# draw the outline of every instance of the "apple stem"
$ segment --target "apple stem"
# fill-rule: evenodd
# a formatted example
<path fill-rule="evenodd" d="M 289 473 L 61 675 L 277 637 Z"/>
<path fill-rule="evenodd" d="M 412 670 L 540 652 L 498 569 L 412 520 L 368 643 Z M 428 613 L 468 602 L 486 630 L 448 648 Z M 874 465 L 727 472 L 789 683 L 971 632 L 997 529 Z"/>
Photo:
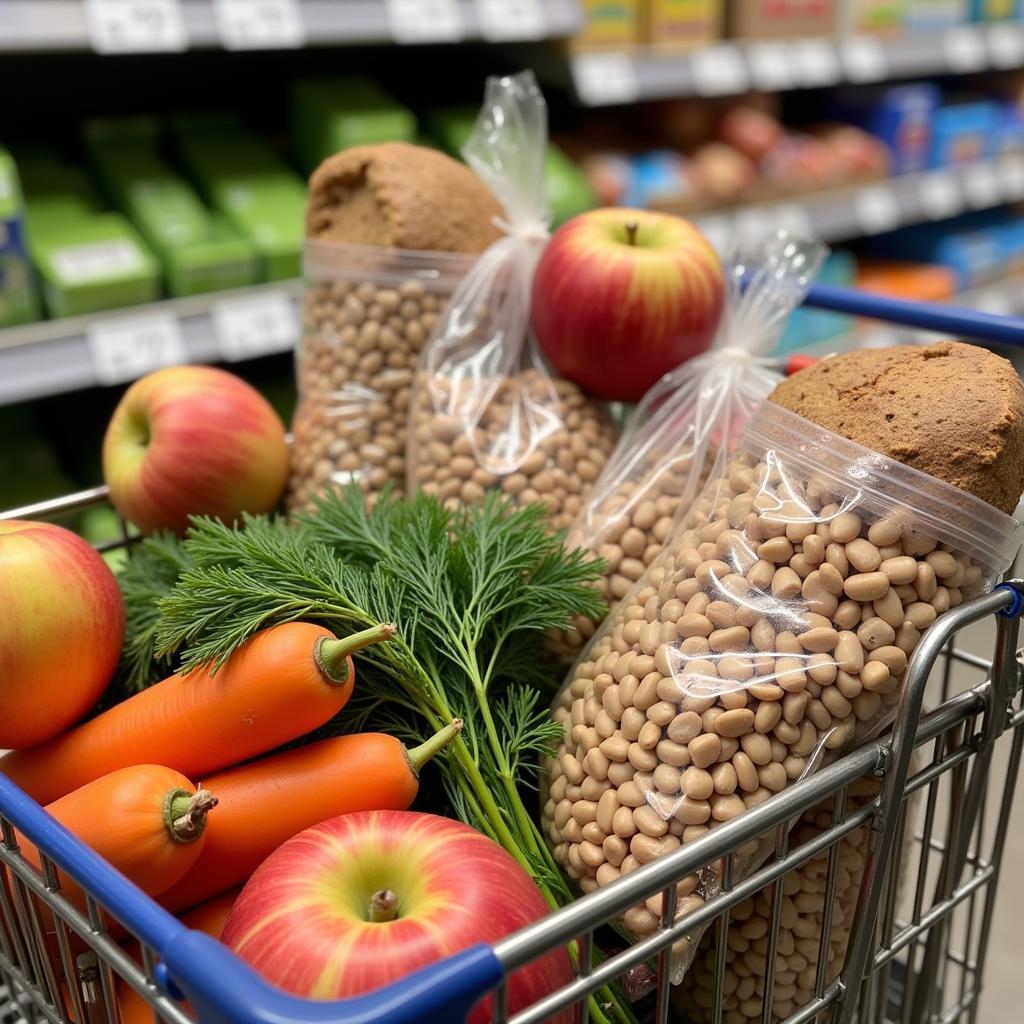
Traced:
<path fill-rule="evenodd" d="M 369 922 L 380 923 L 393 921 L 397 919 L 398 897 L 394 891 L 387 889 L 374 892 L 370 897 L 369 906 Z"/>
<path fill-rule="evenodd" d="M 455 717 L 450 723 L 423 743 L 411 749 L 406 749 L 406 757 L 413 774 L 418 776 L 420 769 L 439 752 L 443 749 L 463 730 L 463 720 Z"/>
<path fill-rule="evenodd" d="M 318 641 L 315 652 L 315 658 L 320 669 L 332 683 L 343 684 L 348 680 L 349 674 L 348 659 L 352 654 L 373 644 L 387 640 L 394 636 L 397 628 L 392 624 L 380 624 L 342 638 L 322 638 Z"/>
<path fill-rule="evenodd" d="M 208 812 L 217 805 L 218 800 L 207 790 L 201 788 L 193 794 L 183 789 L 171 790 L 166 796 L 164 802 L 164 818 L 165 826 L 174 842 L 191 843 L 201 836 L 205 828 Z"/>
<path fill-rule="evenodd" d="M 627 241 L 629 245 L 635 246 L 637 237 L 638 227 L 638 221 L 630 221 L 625 223 L 625 229 L 627 236 Z"/>

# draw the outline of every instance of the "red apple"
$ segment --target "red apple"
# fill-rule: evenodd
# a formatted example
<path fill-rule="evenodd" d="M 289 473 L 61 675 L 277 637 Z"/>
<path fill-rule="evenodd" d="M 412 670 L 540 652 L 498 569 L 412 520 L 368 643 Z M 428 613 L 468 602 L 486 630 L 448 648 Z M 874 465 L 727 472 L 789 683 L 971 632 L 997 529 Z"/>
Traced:
<path fill-rule="evenodd" d="M 333 818 L 288 840 L 257 869 L 235 902 L 221 940 L 275 985 L 307 998 L 337 999 L 370 991 L 476 943 L 490 943 L 547 914 L 549 908 L 531 879 L 501 847 L 469 826 L 434 815 L 403 811 L 365 811 Z M 509 1010 L 515 1013 L 573 979 L 567 954 L 559 949 L 514 974 L 509 981 Z M 468 1018 L 470 1024 L 490 1022 L 490 997 L 478 1003 Z M 573 1018 L 569 1012 L 554 1019 L 563 1024 Z"/>
<path fill-rule="evenodd" d="M 113 415 L 103 443 L 103 467 L 112 502 L 124 517 L 146 532 L 162 528 L 184 533 L 190 515 L 210 515 L 231 523 L 241 512 L 262 513 L 273 509 L 285 485 L 288 469 L 288 455 L 283 424 L 271 405 L 250 385 L 228 372 L 211 367 L 185 366 L 162 369 L 135 382 L 126 392 Z"/>
<path fill-rule="evenodd" d="M 0 748 L 22 748 L 48 740 L 74 724 L 95 704 L 112 677 L 120 656 L 125 624 L 123 601 L 117 581 L 99 554 L 75 533 L 51 524 L 18 520 L 0 521 Z"/>
<path fill-rule="evenodd" d="M 608 208 L 591 211 L 570 220 L 553 235 L 539 261 L 533 283 L 532 324 L 540 346 L 557 371 L 596 398 L 635 402 L 668 370 L 709 348 L 721 315 L 725 289 L 723 268 L 712 246 L 693 224 L 677 216 L 648 210 Z"/>

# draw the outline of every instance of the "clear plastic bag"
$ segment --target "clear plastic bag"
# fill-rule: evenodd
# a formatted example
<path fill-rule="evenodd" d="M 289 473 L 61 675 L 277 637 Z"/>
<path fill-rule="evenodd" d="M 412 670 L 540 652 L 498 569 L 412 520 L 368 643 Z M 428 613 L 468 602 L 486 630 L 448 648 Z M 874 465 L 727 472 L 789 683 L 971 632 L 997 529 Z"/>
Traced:
<path fill-rule="evenodd" d="M 557 858 L 584 891 L 591 891 L 758 805 L 841 751 L 877 732 L 890 720 L 906 665 L 922 634 L 939 614 L 990 587 L 1011 561 L 1021 538 L 1016 521 L 971 494 L 847 440 L 768 401 L 754 414 L 728 463 L 708 483 L 662 553 L 609 617 L 570 673 L 553 709 L 565 735 L 549 765 L 543 819 Z M 717 891 L 717 872 L 709 865 L 679 901 L 680 918 Z M 657 928 L 659 918 L 642 904 L 625 914 L 625 931 L 642 937 Z M 756 862 L 763 845 L 755 842 L 738 851 L 738 872 Z M 694 937 L 678 942 L 675 979 L 681 978 Z"/>
<path fill-rule="evenodd" d="M 600 585 L 610 607 L 620 600 L 659 555 L 679 516 L 684 513 L 709 476 L 719 473 L 748 419 L 781 379 L 778 360 L 767 357 L 827 256 L 827 248 L 782 230 L 758 240 L 746 240 L 726 262 L 727 298 L 713 348 L 667 373 L 642 399 L 570 531 L 568 543 L 599 555 L 608 565 Z M 578 616 L 572 628 L 552 637 L 551 651 L 566 660 L 574 660 L 597 624 Z"/>
<path fill-rule="evenodd" d="M 408 491 L 421 489 L 453 503 L 478 501 L 490 489 L 499 489 L 525 503 L 537 500 L 548 505 L 555 528 L 569 526 L 615 444 L 615 424 L 605 408 L 588 400 L 574 384 L 552 376 L 528 327 L 532 278 L 550 223 L 545 186 L 547 108 L 531 72 L 488 80 L 483 108 L 462 155 L 505 207 L 504 235 L 484 252 L 461 283 L 427 347 L 414 390 L 408 460 Z"/>
<path fill-rule="evenodd" d="M 425 344 L 454 288 L 473 264 L 475 256 L 456 253 L 407 251 L 309 240 L 305 246 L 304 271 L 307 283 L 303 320 L 303 337 L 295 359 L 300 401 L 293 422 L 294 439 L 288 505 L 290 511 L 298 510 L 327 488 L 357 482 L 369 493 L 377 493 L 388 481 L 404 487 L 407 421 L 411 386 Z"/>

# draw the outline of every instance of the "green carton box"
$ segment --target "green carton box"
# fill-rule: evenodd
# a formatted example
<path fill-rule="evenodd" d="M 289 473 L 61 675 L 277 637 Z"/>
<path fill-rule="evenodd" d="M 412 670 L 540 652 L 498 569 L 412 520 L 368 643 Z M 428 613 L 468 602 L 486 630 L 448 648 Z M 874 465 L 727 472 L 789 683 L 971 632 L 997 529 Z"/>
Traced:
<path fill-rule="evenodd" d="M 257 281 L 258 268 L 255 249 L 222 218 L 215 217 L 204 205 L 193 187 L 158 156 L 159 129 L 149 118 L 118 121 L 92 121 L 86 126 L 85 135 L 88 149 L 99 178 L 115 205 L 125 213 L 162 262 L 168 292 L 180 296 L 249 285 Z"/>
<path fill-rule="evenodd" d="M 414 142 L 417 132 L 416 117 L 368 78 L 354 77 L 303 80 L 294 84 L 291 95 L 293 147 L 300 164 L 308 173 L 314 170 L 324 159 L 351 146 L 394 141 Z"/>
<path fill-rule="evenodd" d="M 29 259 L 25 226 L 24 205 L 17 168 L 10 153 L 0 146 L 0 327 L 17 325 L 33 321 L 39 317 L 39 304 Z"/>
<path fill-rule="evenodd" d="M 299 276 L 304 235 L 306 192 L 304 183 L 277 155 L 268 143 L 243 127 L 235 118 L 224 114 L 174 118 L 173 131 L 178 151 L 189 174 L 209 204 L 254 247 L 260 266 L 260 277 L 265 280 L 287 279 Z"/>

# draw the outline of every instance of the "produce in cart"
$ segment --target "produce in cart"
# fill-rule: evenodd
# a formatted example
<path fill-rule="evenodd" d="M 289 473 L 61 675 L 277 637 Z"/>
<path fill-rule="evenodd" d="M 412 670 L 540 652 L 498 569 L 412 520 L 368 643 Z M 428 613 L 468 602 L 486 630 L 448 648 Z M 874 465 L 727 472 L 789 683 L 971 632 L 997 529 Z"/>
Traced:
<path fill-rule="evenodd" d="M 606 564 L 599 587 L 609 607 L 625 597 L 656 558 L 708 478 L 721 471 L 748 419 L 782 378 L 776 362 L 769 358 L 791 313 L 802 300 L 828 250 L 781 230 L 761 238 L 749 240 L 731 254 L 726 267 L 727 295 L 723 316 L 711 350 L 669 370 L 644 396 L 570 530 L 568 544 L 598 554 Z M 576 618 L 573 628 L 553 638 L 552 650 L 572 662 L 601 621 Z"/>
<path fill-rule="evenodd" d="M 245 512 L 256 514 L 273 510 L 281 496 L 287 477 L 288 455 L 283 424 L 274 409 L 258 391 L 239 377 L 214 367 L 184 366 L 162 369 L 139 379 L 126 390 L 113 415 L 103 440 L 103 468 L 112 503 L 123 517 L 147 532 L 165 528 L 183 534 L 192 515 L 211 515 L 229 523 Z"/>
<path fill-rule="evenodd" d="M 0 521 L 0 604 L 3 608 L 3 621 L 0 627 L 0 749 L 27 747 L 50 739 L 76 722 L 96 703 L 116 669 L 125 630 L 124 606 L 116 580 L 104 561 L 86 542 L 66 529 L 46 523 L 17 520 Z"/>
<path fill-rule="evenodd" d="M 371 644 L 390 639 L 395 628 L 377 625 L 341 640 L 322 627 L 304 622 L 286 621 L 248 637 L 243 648 L 230 657 L 206 663 L 189 672 L 175 674 L 45 744 L 0 756 L 0 770 L 38 801 L 52 800 L 115 769 L 158 760 L 194 778 L 268 751 L 312 731 L 339 713 L 349 700 L 356 680 L 351 654 Z M 223 620 L 231 606 L 229 601 L 216 610 L 214 618 Z M 214 528 L 229 533 L 229 528 L 218 523 Z M 255 541 L 256 530 L 243 535 Z"/>
<path fill-rule="evenodd" d="M 288 503 L 292 511 L 307 507 L 311 499 L 328 488 L 355 482 L 368 493 L 377 494 L 387 482 L 404 484 L 407 422 L 411 384 L 423 347 L 454 287 L 470 267 L 474 257 L 500 236 L 493 220 L 501 214 L 498 203 L 473 171 L 435 150 L 396 142 L 354 147 L 325 160 L 310 179 L 304 271 L 307 280 L 302 337 L 296 364 L 300 401 L 293 422 L 294 441 Z"/>
<path fill-rule="evenodd" d="M 837 415 L 844 437 L 771 401 L 763 405 L 746 427 L 728 464 L 707 485 L 660 556 L 604 625 L 575 666 L 554 708 L 565 735 L 548 767 L 544 822 L 558 860 L 586 893 L 605 885 L 756 806 L 889 722 L 909 656 L 936 615 L 989 588 L 1011 561 L 1020 539 L 1018 524 L 1008 515 L 1024 486 L 1024 386 L 1005 360 L 970 346 L 942 344 L 833 357 L 780 385 L 777 396 L 797 395 L 808 413 L 833 406 L 836 391 L 851 390 L 852 411 Z M 717 868 L 711 866 L 679 883 L 679 919 L 717 892 Z M 990 464 L 990 473 L 977 473 L 963 458 L 937 457 L 923 445 L 930 436 L 952 436 Z M 623 926 L 633 936 L 651 935 L 660 920 L 650 907 L 639 905 L 626 912 Z M 887 456 L 857 440 L 898 417 L 903 438 L 886 435 Z M 676 942 L 676 979 L 688 963 L 692 938 Z M 740 868 L 755 863 L 759 843 L 744 846 Z M 907 463 L 925 461 L 931 475 Z"/>
<path fill-rule="evenodd" d="M 572 522 L 615 443 L 616 427 L 607 409 L 587 398 L 575 384 L 552 375 L 529 329 L 531 285 L 550 222 L 544 172 L 547 143 L 547 109 L 532 73 L 488 80 L 484 106 L 462 154 L 502 203 L 503 215 L 495 220 L 504 232 L 480 256 L 455 291 L 427 343 L 413 389 L 407 469 L 409 495 L 421 490 L 440 499 L 449 507 L 480 502 L 489 491 L 500 491 L 521 504 L 540 502 L 547 508 L 553 528 L 564 528 Z"/>
<path fill-rule="evenodd" d="M 469 826 L 433 815 L 399 811 L 359 812 L 332 818 L 288 841 L 260 866 L 238 897 L 223 930 L 223 942 L 277 986 L 312 999 L 336 999 L 369 991 L 479 942 L 492 942 L 546 915 L 550 909 L 525 870 L 502 847 Z M 508 985 L 508 1010 L 513 1014 L 572 980 L 569 956 L 559 948 L 512 975 Z M 490 1022 L 493 997 L 486 997 L 471 1010 L 467 1024 Z M 574 1014 L 568 1010 L 550 1018 L 551 1024 L 570 1024 Z"/>

